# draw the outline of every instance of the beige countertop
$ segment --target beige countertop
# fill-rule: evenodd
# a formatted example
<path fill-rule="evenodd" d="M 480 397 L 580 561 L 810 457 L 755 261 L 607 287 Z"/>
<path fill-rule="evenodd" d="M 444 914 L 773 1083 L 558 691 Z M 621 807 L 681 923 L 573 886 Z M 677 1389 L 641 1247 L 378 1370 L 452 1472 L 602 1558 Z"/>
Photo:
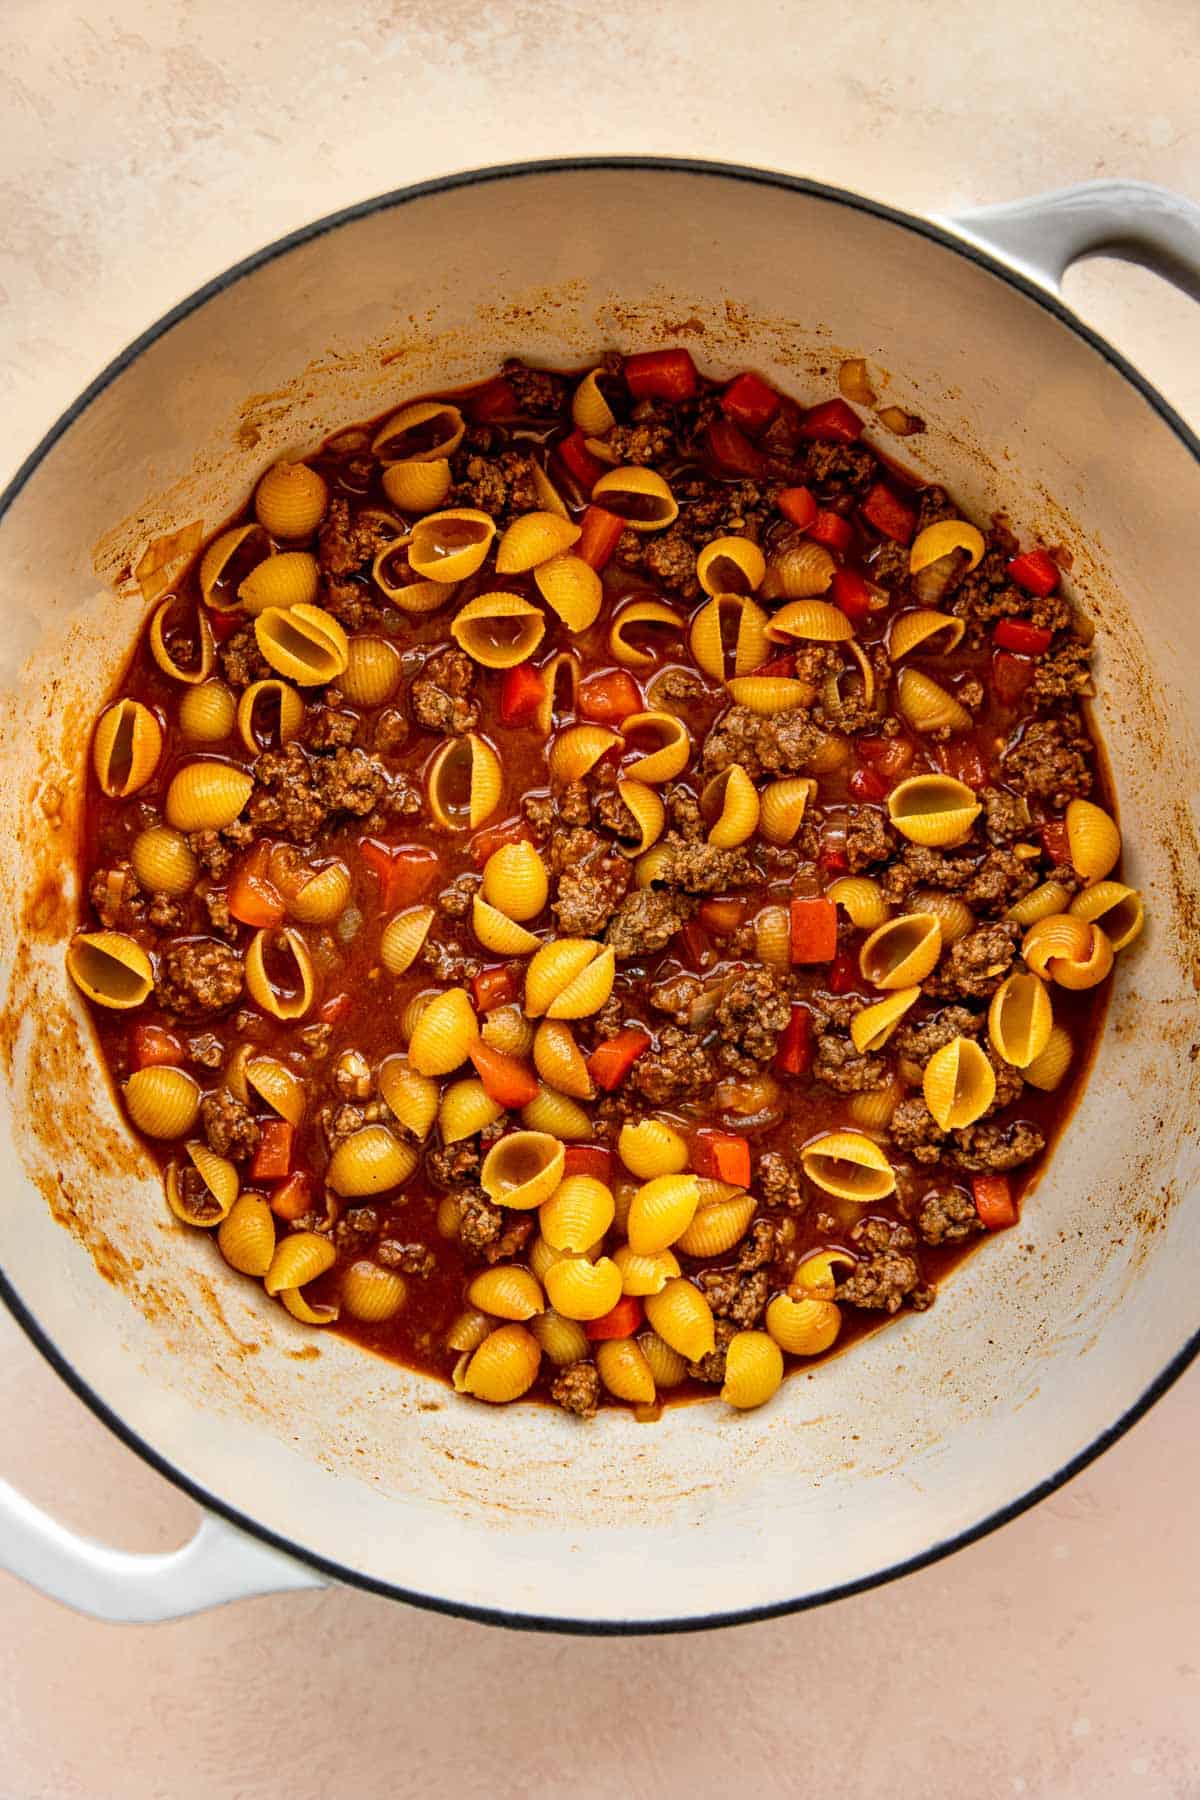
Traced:
<path fill-rule="evenodd" d="M 1200 197 L 1196 11 L 1182 0 L 1141 0 L 1136 9 L 1080 0 L 826 8 L 768 0 L 537 4 L 537 0 L 310 0 L 306 7 L 197 0 L 6 0 L 0 79 L 0 482 L 112 353 L 194 286 L 282 231 L 379 190 L 464 166 L 544 154 L 656 151 L 771 165 L 848 186 L 918 211 L 947 211 L 1102 174 L 1155 180 Z M 234 1800 L 342 1790 L 369 1800 L 427 1793 L 577 1795 L 876 1792 L 893 1780 L 932 1796 L 1175 1800 L 1200 1793 L 1199 1572 L 1193 1496 L 1200 1477 L 1200 1371 L 1193 1370 L 1135 1431 L 1060 1494 L 981 1544 L 900 1583 L 810 1614 L 718 1635 L 620 1642 L 518 1637 L 338 1591 L 245 1603 L 175 1626 L 124 1629 L 85 1621 L 0 1576 L 0 1800 Z M 98 1426 L 3 1315 L 0 1319 L 0 1472 L 71 1524 L 129 1548 L 166 1548 L 188 1535 L 196 1510 Z M 1187 302 L 1143 272 L 1096 262 L 1068 277 L 1068 298 L 1200 424 L 1196 319 Z"/>

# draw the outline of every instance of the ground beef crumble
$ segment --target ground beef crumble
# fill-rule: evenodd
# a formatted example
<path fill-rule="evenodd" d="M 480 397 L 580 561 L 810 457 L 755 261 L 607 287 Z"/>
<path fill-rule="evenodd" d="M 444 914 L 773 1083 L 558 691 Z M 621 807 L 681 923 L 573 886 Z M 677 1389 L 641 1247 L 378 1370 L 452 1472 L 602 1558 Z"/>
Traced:
<path fill-rule="evenodd" d="M 156 983 L 156 996 L 164 1010 L 184 1018 L 227 1010 L 240 996 L 243 988 L 242 960 L 228 944 L 211 938 L 177 939 L 168 944 L 161 958 Z"/>

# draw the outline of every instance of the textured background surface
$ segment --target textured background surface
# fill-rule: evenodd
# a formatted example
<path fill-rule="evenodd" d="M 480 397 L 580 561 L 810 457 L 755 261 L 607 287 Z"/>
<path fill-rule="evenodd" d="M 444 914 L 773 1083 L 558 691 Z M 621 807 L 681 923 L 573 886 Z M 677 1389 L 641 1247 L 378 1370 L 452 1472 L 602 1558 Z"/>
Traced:
<path fill-rule="evenodd" d="M 122 5 L 5 0 L 0 105 L 0 481 L 110 355 L 192 287 L 256 246 L 320 213 L 414 178 L 534 154 L 650 150 L 767 164 L 841 183 L 916 210 L 945 211 L 1103 174 L 1159 180 L 1200 197 L 1196 14 L 1187 0 L 1141 0 L 1136 11 L 1086 0 L 881 4 L 852 18 L 778 0 L 538 5 L 524 0 L 234 6 L 230 0 L 128 0 Z M 715 1636 L 609 1643 L 514 1637 L 339 1592 L 253 1602 L 174 1627 L 117 1629 L 81 1620 L 0 1577 L 0 1795 L 9 1800 L 119 1795 L 125 1800 L 248 1800 L 341 1787 L 369 1799 L 429 1792 L 613 1795 L 820 1788 L 862 1795 L 897 1777 L 932 1794 L 1102 1800 L 1200 1794 L 1200 1699 L 1195 1625 L 1200 1582 L 1191 1500 L 1199 1475 L 1200 1371 L 1193 1371 L 1138 1429 L 1059 1496 L 981 1545 L 900 1584 L 810 1615 Z M 167 1548 L 188 1534 L 195 1510 L 106 1434 L 59 1384 L 8 1320 L 0 1317 L 0 1472 L 72 1523 L 129 1548 Z M 1145 273 L 1097 262 L 1069 276 L 1068 297 L 1200 424 L 1195 311 Z"/>

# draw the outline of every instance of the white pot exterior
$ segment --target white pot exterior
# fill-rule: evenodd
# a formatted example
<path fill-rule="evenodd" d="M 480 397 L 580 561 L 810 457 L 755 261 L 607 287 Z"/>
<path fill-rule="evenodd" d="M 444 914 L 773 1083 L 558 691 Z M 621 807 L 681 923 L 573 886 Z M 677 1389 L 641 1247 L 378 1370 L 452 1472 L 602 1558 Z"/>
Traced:
<path fill-rule="evenodd" d="M 1196 1101 L 1197 834 L 1188 801 L 1200 791 L 1193 694 L 1200 675 L 1200 614 L 1193 602 L 1189 523 L 1200 511 L 1200 470 L 1184 438 L 1117 364 L 1045 302 L 926 229 L 849 199 L 783 181 L 668 167 L 579 167 L 488 176 L 386 202 L 278 249 L 205 296 L 122 363 L 36 462 L 0 523 L 0 953 L 6 973 L 0 1259 L 10 1296 L 98 1406 L 205 1499 L 338 1573 L 428 1602 L 524 1620 L 607 1626 L 709 1621 L 794 1605 L 873 1580 L 994 1522 L 1096 1447 L 1185 1361 L 1197 1326 Z M 1074 588 L 1098 627 L 1100 715 L 1120 797 L 1131 877 L 1145 890 L 1151 919 L 1143 943 L 1119 963 L 1110 1022 L 1086 1096 L 1017 1230 L 990 1242 L 949 1280 L 931 1314 L 902 1320 L 835 1361 L 790 1379 L 768 1409 L 741 1418 L 714 1404 L 674 1408 L 652 1428 L 610 1411 L 587 1427 L 543 1406 L 490 1410 L 292 1321 L 165 1212 L 156 1178 L 128 1139 L 61 969 L 88 721 L 128 653 L 144 609 L 128 571 L 150 539 L 195 519 L 213 529 L 271 460 L 415 392 L 483 377 L 505 353 L 575 367 L 598 345 L 635 348 L 682 338 L 709 372 L 754 367 L 802 396 L 826 392 L 839 359 L 858 354 L 891 373 L 886 398 L 920 414 L 928 430 L 899 448 L 981 517 L 1002 506 L 1019 534 L 1061 544 L 1074 555 Z"/>

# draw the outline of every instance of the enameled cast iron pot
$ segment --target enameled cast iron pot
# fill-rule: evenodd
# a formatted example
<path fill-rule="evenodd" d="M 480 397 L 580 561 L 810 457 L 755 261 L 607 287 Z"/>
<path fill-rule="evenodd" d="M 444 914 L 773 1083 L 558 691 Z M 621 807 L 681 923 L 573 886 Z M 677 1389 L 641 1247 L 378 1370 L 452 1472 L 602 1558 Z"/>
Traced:
<path fill-rule="evenodd" d="M 168 1557 L 131 1557 L 82 1542 L 0 1487 L 0 1561 L 54 1594 L 111 1619 L 166 1617 L 240 1594 L 340 1580 L 483 1619 L 595 1630 L 699 1626 L 802 1607 L 912 1569 L 1004 1521 L 1068 1478 L 1134 1420 L 1197 1351 L 1196 975 L 1199 612 L 1193 591 L 1200 446 L 1160 397 L 1053 297 L 1072 258 L 1101 248 L 1141 259 L 1200 296 L 1200 211 L 1153 188 L 1103 183 L 939 227 L 823 186 L 744 169 L 635 159 L 489 169 L 384 196 L 283 239 L 199 291 L 117 358 L 46 437 L 0 502 L 0 948 L 6 987 L 0 1030 L 0 1266 L 6 1303 L 57 1370 L 112 1429 L 208 1509 L 193 1544 Z M 130 572 L 150 541 L 195 520 L 212 530 L 270 461 L 414 393 L 483 377 L 507 352 L 570 368 L 600 345 L 640 348 L 681 339 L 716 374 L 752 366 L 802 396 L 827 393 L 839 359 L 859 355 L 889 374 L 887 397 L 927 422 L 902 448 L 916 470 L 944 480 L 977 517 L 1002 504 L 1020 535 L 1064 546 L 1099 636 L 1100 716 L 1121 801 L 1129 874 L 1147 893 L 1145 940 L 1119 963 L 1109 1028 L 1085 1097 L 1018 1229 L 990 1242 L 951 1278 L 930 1315 L 906 1319 L 786 1387 L 762 1413 L 737 1417 L 718 1403 L 674 1409 L 652 1428 L 610 1411 L 586 1428 L 552 1408 L 489 1409 L 302 1326 L 218 1263 L 209 1240 L 173 1224 L 152 1173 L 128 1140 L 62 971 L 75 903 L 72 851 L 90 720 L 126 656 L 145 606 Z"/>

